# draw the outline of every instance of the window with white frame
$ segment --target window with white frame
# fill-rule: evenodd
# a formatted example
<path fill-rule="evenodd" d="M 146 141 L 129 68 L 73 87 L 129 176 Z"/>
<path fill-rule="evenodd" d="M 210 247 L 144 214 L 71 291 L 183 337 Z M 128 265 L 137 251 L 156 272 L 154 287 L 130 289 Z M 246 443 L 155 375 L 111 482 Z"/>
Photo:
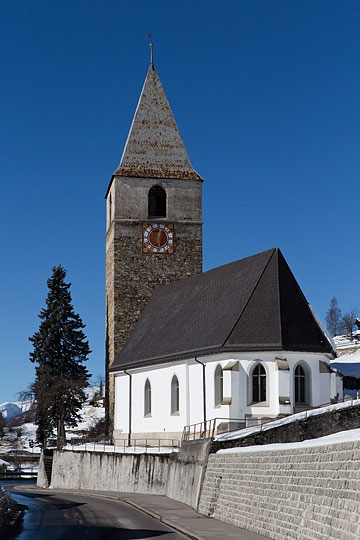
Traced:
<path fill-rule="evenodd" d="M 267 398 L 266 385 L 266 372 L 264 367 L 262 364 L 258 363 L 255 367 L 252 372 L 252 381 L 251 379 L 252 387 L 252 403 L 258 403 L 265 402 Z"/>
<path fill-rule="evenodd" d="M 294 385 L 295 403 L 296 405 L 303 404 L 310 404 L 310 375 L 306 365 L 299 364 L 295 367 L 294 376 Z"/>

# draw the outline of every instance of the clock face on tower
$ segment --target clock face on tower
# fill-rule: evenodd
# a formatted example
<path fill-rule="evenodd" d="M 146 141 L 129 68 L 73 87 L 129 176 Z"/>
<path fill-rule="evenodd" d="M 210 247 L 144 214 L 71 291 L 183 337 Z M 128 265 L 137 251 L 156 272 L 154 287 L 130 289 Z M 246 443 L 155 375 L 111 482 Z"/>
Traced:
<path fill-rule="evenodd" d="M 145 223 L 143 224 L 142 245 L 143 253 L 160 253 L 158 254 L 168 253 L 172 254 L 174 251 L 174 228 L 173 224 Z"/>

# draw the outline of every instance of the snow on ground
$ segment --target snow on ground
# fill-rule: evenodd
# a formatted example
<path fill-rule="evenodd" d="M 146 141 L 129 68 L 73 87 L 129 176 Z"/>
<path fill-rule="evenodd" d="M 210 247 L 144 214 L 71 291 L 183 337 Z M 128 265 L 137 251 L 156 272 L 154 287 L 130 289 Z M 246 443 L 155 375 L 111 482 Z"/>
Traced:
<path fill-rule="evenodd" d="M 133 446 L 129 447 L 125 445 L 128 441 L 124 441 L 124 445 L 118 446 L 110 445 L 99 442 L 88 442 L 85 444 L 74 445 L 68 444 L 64 449 L 75 451 L 87 451 L 113 453 L 127 453 L 131 454 L 146 453 L 156 454 L 163 453 L 168 453 L 180 451 L 178 447 L 165 447 L 159 446 L 152 447 L 140 446 Z"/>
<path fill-rule="evenodd" d="M 5 461 L 1 459 L 0 460 L 0 468 L 3 464 L 4 465 L 8 466 L 10 464 Z"/>
<path fill-rule="evenodd" d="M 258 452 L 278 450 L 285 450 L 310 447 L 315 447 L 332 444 L 354 441 L 360 441 L 360 429 L 354 429 L 336 433 L 315 439 L 311 439 L 300 442 L 288 443 L 277 443 L 271 444 L 232 448 L 218 450 L 217 454 L 231 453 Z"/>
<path fill-rule="evenodd" d="M 21 429 L 21 439 L 20 446 L 21 444 L 21 449 L 26 451 L 30 451 L 34 453 L 40 453 L 42 449 L 38 446 L 36 446 L 36 432 L 37 426 L 33 423 L 28 423 L 22 424 Z"/>
<path fill-rule="evenodd" d="M 358 329 L 353 332 L 353 339 L 351 340 L 348 335 L 339 335 L 334 337 L 333 340 L 334 343 L 337 348 L 342 349 L 349 347 L 356 347 L 360 342 L 360 330 Z"/>
<path fill-rule="evenodd" d="M 105 417 L 105 407 L 95 407 L 90 405 L 86 405 L 82 407 L 81 416 L 81 421 L 77 424 L 76 428 L 69 428 L 67 431 L 72 433 L 72 435 L 76 435 L 76 431 L 87 431 L 91 429 L 97 422 Z M 81 436 L 81 434 L 78 435 Z"/>
<path fill-rule="evenodd" d="M 41 448 L 36 443 L 36 431 L 37 427 L 33 422 L 28 422 L 12 428 L 5 428 L 5 436 L 0 439 L 0 453 L 6 455 L 16 451 L 28 452 L 33 454 L 37 454 L 41 452 Z M 104 407 L 95 407 L 85 403 L 80 413 L 81 419 L 78 425 L 74 428 L 66 428 L 68 438 L 84 437 L 84 432 L 89 431 L 97 422 L 105 417 L 105 411 Z M 7 419 L 10 419 L 30 409 L 32 402 L 28 401 L 26 402 L 15 402 L 13 403 L 7 402 L 0 405 L 0 410 L 5 411 Z M 100 388 L 96 387 L 88 387 L 87 392 L 88 400 L 91 401 Z M 34 467 L 30 463 L 28 467 Z"/>
<path fill-rule="evenodd" d="M 4 437 L 0 441 L 0 453 L 5 454 L 21 451 L 35 453 L 41 453 L 41 448 L 36 445 L 36 430 L 37 426 L 33 423 L 26 423 L 17 427 L 10 431 L 5 428 L 7 432 Z"/>
<path fill-rule="evenodd" d="M 247 428 L 219 435 L 214 439 L 218 441 L 230 440 L 244 437 L 261 431 L 265 431 L 273 428 L 307 418 L 311 416 L 316 416 L 328 412 L 341 409 L 355 405 L 360 406 L 360 399 L 352 400 L 351 400 L 336 404 L 305 411 L 295 414 L 257 426 Z"/>
<path fill-rule="evenodd" d="M 344 354 L 335 359 L 331 361 L 331 365 L 336 364 L 358 363 L 360 363 L 360 348 L 354 352 L 350 353 Z"/>
<path fill-rule="evenodd" d="M 85 395 L 88 402 L 90 402 L 96 397 L 98 397 L 100 400 L 99 395 L 100 397 L 100 386 L 89 386 L 84 389 L 84 391 Z M 104 387 L 102 391 L 104 392 Z"/>

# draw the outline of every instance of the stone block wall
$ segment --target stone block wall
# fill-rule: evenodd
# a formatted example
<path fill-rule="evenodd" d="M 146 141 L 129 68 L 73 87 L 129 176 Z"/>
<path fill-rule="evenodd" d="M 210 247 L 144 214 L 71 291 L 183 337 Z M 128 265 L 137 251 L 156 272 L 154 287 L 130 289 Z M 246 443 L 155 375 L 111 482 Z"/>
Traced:
<path fill-rule="evenodd" d="M 277 540 L 295 539 L 300 540 L 358 540 L 360 536 L 360 441 L 325 446 L 301 448 L 286 450 L 246 452 L 237 453 L 223 452 L 210 455 L 200 498 L 199 512 L 236 526 L 241 527 Z"/>

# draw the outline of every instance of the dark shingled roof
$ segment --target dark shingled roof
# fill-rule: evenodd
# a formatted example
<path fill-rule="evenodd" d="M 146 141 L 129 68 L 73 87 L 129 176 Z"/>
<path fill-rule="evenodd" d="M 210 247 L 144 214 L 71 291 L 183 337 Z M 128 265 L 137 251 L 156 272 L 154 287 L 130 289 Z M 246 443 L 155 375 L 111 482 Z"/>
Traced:
<path fill-rule="evenodd" d="M 277 350 L 333 353 L 332 347 L 316 321 L 302 292 L 279 249 L 272 249 L 156 289 L 120 353 L 116 357 L 111 371 L 164 363 L 188 357 L 230 351 L 260 351 Z"/>

